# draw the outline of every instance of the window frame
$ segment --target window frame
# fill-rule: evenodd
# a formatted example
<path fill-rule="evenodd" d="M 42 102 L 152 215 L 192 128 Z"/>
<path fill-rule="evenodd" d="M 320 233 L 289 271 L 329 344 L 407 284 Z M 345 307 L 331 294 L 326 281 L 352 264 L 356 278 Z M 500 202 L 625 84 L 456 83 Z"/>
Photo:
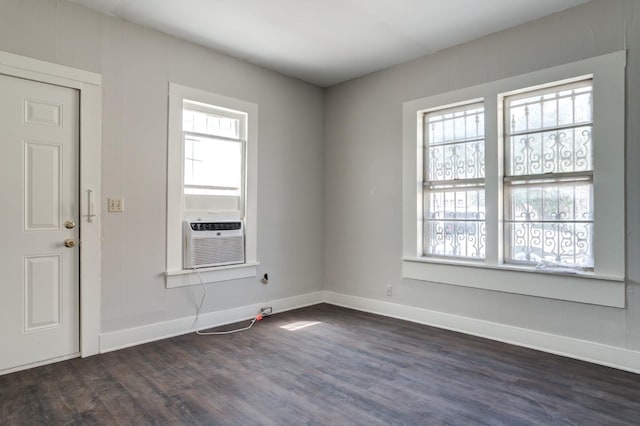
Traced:
<path fill-rule="evenodd" d="M 216 105 L 206 104 L 188 99 L 183 100 L 183 115 L 185 110 L 192 111 L 215 116 L 234 119 L 239 122 L 238 137 L 232 137 L 201 132 L 193 130 L 182 130 L 183 136 L 183 143 L 185 146 L 187 137 L 204 139 L 208 139 L 214 142 L 232 142 L 240 144 L 241 156 L 241 160 L 239 196 L 242 201 L 240 207 L 241 217 L 245 216 L 244 211 L 246 191 L 246 169 L 245 164 L 247 148 L 247 114 L 243 112 L 220 107 Z M 200 187 L 204 189 L 216 189 L 216 187 L 184 184 L 184 188 L 191 187 L 195 188 Z M 225 190 L 231 188 L 224 188 Z"/>
<path fill-rule="evenodd" d="M 403 104 L 403 231 L 402 274 L 403 278 L 608 306 L 625 307 L 625 158 L 625 79 L 626 51 L 620 51 L 596 57 L 407 102 Z M 593 78 L 594 200 L 595 233 L 594 238 L 595 271 L 582 271 L 569 274 L 556 271 L 544 271 L 528 266 L 504 264 L 503 220 L 504 160 L 504 97 L 585 79 Z M 423 163 L 422 146 L 421 113 L 438 107 L 459 105 L 484 99 L 485 112 L 485 182 L 487 250 L 484 262 L 422 257 L 422 177 Z"/>
<path fill-rule="evenodd" d="M 430 148 L 439 146 L 445 149 L 449 146 L 455 144 L 482 141 L 483 153 L 485 142 L 485 133 L 483 132 L 482 137 L 476 137 L 474 141 L 467 138 L 433 144 L 429 143 L 429 133 L 426 129 L 429 116 L 453 114 L 470 111 L 481 109 L 484 117 L 484 102 L 471 102 L 451 107 L 447 106 L 430 109 L 421 113 L 422 120 L 423 168 L 422 180 L 423 206 L 423 224 L 422 228 L 423 236 L 422 254 L 426 257 L 467 260 L 465 261 L 483 261 L 485 257 L 439 254 L 429 253 L 427 249 L 429 232 L 425 225 L 429 222 L 438 222 L 431 218 L 431 212 L 428 208 L 426 200 L 430 194 L 439 192 L 462 191 L 469 189 L 475 189 L 484 193 L 485 189 L 485 176 L 469 178 L 437 179 L 431 179 L 427 176 L 430 172 Z M 475 221 L 442 218 L 440 221 L 446 223 L 453 223 L 455 228 L 459 222 L 465 223 L 477 222 L 479 226 L 485 226 L 485 220 L 478 217 Z M 452 174 L 455 175 L 455 165 Z M 458 235 L 454 231 L 454 236 Z"/>
<path fill-rule="evenodd" d="M 593 213 L 594 205 L 594 187 L 593 183 L 594 167 L 593 151 L 595 142 L 593 136 L 593 100 L 591 110 L 591 119 L 587 122 L 573 123 L 569 125 L 558 125 L 545 127 L 541 119 L 541 126 L 537 129 L 512 132 L 508 104 L 510 100 L 516 101 L 527 98 L 578 89 L 582 87 L 590 87 L 590 97 L 593 99 L 593 78 L 586 78 L 575 82 L 553 85 L 543 89 L 534 88 L 516 95 L 501 95 L 503 106 L 504 137 L 502 141 L 504 153 L 503 199 L 504 209 L 503 223 L 504 237 L 503 255 L 505 264 L 529 266 L 536 266 L 535 262 L 519 260 L 514 258 L 514 249 L 511 245 L 512 233 L 508 225 L 520 223 L 545 222 L 544 217 L 537 220 L 524 220 L 520 221 L 510 218 L 511 203 L 513 190 L 518 187 L 537 186 L 544 188 L 553 185 L 571 184 L 578 185 L 582 183 L 587 183 L 591 194 L 590 209 Z M 512 157 L 510 138 L 514 136 L 518 137 L 577 129 L 586 126 L 590 127 L 591 149 L 590 168 L 582 171 L 525 173 L 517 174 L 509 170 Z M 545 261 L 550 267 L 569 268 L 584 271 L 594 271 L 594 266 L 580 266 L 564 264 L 556 265 L 552 262 Z M 592 232 L 589 239 L 589 246 L 591 253 L 591 260 L 593 261 L 593 250 L 594 236 Z M 581 221 L 575 220 L 556 221 L 555 224 L 576 224 Z M 592 216 L 591 220 L 581 222 L 595 225 L 595 221 Z M 531 167 L 529 162 L 526 167 Z"/>
<path fill-rule="evenodd" d="M 182 223 L 185 216 L 184 203 L 184 146 L 182 116 L 185 100 L 212 106 L 216 109 L 240 112 L 246 116 L 246 127 L 244 158 L 243 183 L 244 209 L 242 213 L 245 229 L 245 263 L 241 264 L 199 269 L 200 274 L 205 282 L 216 282 L 257 276 L 257 206 L 257 147 L 258 105 L 253 103 L 169 82 L 168 111 L 167 187 L 167 229 L 165 282 L 167 288 L 179 287 L 200 284 L 199 278 L 190 269 L 184 270 L 182 264 Z"/>

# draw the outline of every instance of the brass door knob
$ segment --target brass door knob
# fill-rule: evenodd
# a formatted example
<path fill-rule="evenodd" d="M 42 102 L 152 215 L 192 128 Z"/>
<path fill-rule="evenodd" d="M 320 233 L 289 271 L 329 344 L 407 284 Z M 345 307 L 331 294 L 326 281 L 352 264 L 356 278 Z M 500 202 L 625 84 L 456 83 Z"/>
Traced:
<path fill-rule="evenodd" d="M 77 245 L 77 241 L 73 239 L 67 239 L 65 240 L 64 241 L 64 246 L 68 248 L 72 248 L 76 246 Z"/>
<path fill-rule="evenodd" d="M 74 221 L 72 220 L 68 220 L 64 222 L 64 227 L 67 229 L 71 229 L 75 228 L 76 225 Z"/>

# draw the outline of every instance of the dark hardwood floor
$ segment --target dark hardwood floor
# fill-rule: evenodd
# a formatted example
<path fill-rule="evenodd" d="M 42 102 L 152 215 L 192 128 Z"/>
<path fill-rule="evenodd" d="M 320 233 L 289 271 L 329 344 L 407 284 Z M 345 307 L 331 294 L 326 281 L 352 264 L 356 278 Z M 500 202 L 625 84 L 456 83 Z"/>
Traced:
<path fill-rule="evenodd" d="M 411 425 L 526 424 L 607 425 L 640 424 L 640 376 L 634 374 L 457 333 L 322 304 L 272 316 L 256 324 L 251 330 L 229 336 L 205 336 L 187 335 L 88 358 L 72 360 L 0 377 L 0 425 L 110 424 L 137 425 L 153 424 L 332 425 L 358 424 L 367 425 L 407 424 Z"/>

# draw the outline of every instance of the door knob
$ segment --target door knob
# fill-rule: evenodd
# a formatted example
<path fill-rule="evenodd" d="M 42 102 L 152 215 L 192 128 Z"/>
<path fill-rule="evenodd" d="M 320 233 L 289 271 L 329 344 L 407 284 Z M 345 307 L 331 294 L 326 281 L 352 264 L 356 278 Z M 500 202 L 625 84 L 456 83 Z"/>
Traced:
<path fill-rule="evenodd" d="M 74 221 L 72 220 L 68 220 L 64 222 L 64 227 L 67 229 L 71 229 L 75 228 L 76 225 Z"/>
<path fill-rule="evenodd" d="M 72 239 L 67 239 L 65 240 L 64 241 L 64 246 L 68 248 L 72 248 L 76 246 L 77 244 L 76 240 Z"/>

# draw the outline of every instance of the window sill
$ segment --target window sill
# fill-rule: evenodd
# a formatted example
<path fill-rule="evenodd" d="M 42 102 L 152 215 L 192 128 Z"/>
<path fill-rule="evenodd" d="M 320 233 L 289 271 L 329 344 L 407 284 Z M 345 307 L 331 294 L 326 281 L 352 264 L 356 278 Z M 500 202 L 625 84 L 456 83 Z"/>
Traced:
<path fill-rule="evenodd" d="M 511 265 L 488 265 L 480 262 L 404 257 L 402 272 L 404 278 L 504 292 L 620 308 L 625 308 L 625 279 L 621 276 L 608 276 L 587 272 L 570 273 L 540 270 L 534 268 Z"/>
<path fill-rule="evenodd" d="M 248 262 L 241 264 L 199 269 L 200 274 L 205 283 L 219 282 L 245 278 L 249 278 L 257 276 L 257 267 L 260 262 Z M 201 285 L 199 276 L 192 269 L 181 269 L 183 270 L 170 271 L 164 272 L 165 278 L 166 288 L 173 288 L 196 285 Z"/>

